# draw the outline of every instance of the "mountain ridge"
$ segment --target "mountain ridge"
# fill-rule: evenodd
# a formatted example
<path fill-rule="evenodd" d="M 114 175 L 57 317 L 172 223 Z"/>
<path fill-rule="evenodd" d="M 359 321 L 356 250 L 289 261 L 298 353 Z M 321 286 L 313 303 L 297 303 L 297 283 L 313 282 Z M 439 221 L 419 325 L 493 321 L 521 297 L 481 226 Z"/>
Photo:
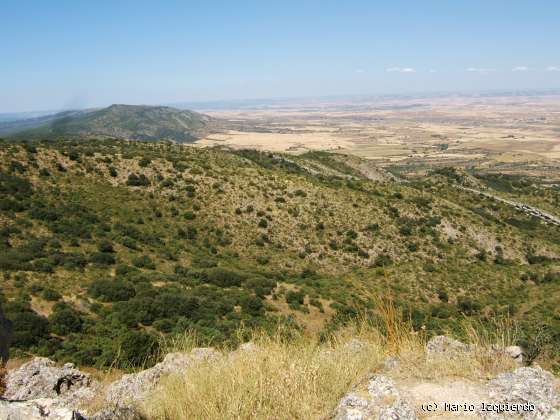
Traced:
<path fill-rule="evenodd" d="M 166 106 L 113 104 L 105 108 L 81 111 L 69 111 L 36 119 L 17 121 L 7 125 L 4 131 L 0 125 L 0 132 L 5 131 L 10 137 L 21 138 L 32 138 L 91 137 L 112 138 L 147 141 L 166 140 L 182 143 L 192 142 L 217 129 L 220 124 L 218 120 L 203 114 L 187 110 L 181 110 Z"/>

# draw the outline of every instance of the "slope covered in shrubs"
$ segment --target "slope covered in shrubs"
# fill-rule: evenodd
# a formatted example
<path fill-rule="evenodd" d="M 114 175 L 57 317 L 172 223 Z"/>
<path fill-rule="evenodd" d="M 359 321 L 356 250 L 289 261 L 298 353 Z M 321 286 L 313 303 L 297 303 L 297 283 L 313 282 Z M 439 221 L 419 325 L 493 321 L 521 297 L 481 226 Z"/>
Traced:
<path fill-rule="evenodd" d="M 360 312 L 375 317 L 378 298 L 390 294 L 415 329 L 436 333 L 457 329 L 460 318 L 467 317 L 482 322 L 498 317 L 513 317 L 525 323 L 521 339 L 537 353 L 551 351 L 560 340 L 560 321 L 557 313 L 560 230 L 506 206 L 453 187 L 454 180 L 441 173 L 401 183 L 391 178 L 371 181 L 337 155 L 330 160 L 329 154 L 290 156 L 249 151 L 233 152 L 169 144 L 106 140 L 86 142 L 2 143 L 0 147 L 0 263 L 3 307 L 16 326 L 13 346 L 19 354 L 38 354 L 87 365 L 127 367 L 144 363 L 157 353 L 161 337 L 192 331 L 206 344 L 233 346 L 247 337 L 239 337 L 239 327 L 275 332 L 280 328 L 326 336 Z M 516 188 L 532 188 L 518 182 Z"/>

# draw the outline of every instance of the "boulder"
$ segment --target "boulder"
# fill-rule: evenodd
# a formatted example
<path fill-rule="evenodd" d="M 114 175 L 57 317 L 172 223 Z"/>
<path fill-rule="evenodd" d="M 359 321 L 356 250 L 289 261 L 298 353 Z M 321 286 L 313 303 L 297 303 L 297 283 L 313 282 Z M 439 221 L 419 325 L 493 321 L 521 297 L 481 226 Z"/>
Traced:
<path fill-rule="evenodd" d="M 113 407 L 105 408 L 92 416 L 87 418 L 87 420 L 144 420 L 146 419 L 136 408 L 132 407 Z"/>
<path fill-rule="evenodd" d="M 445 354 L 450 355 L 454 355 L 467 352 L 473 349 L 473 346 L 464 343 L 446 336 L 440 335 L 431 338 L 426 345 L 426 349 L 428 356 Z"/>
<path fill-rule="evenodd" d="M 0 419 L 5 420 L 42 420 L 46 419 L 53 420 L 87 420 L 79 413 L 69 408 L 61 407 L 55 399 L 44 398 L 35 400 L 25 401 L 10 401 L 0 400 Z"/>
<path fill-rule="evenodd" d="M 505 347 L 503 351 L 509 356 L 517 363 L 521 365 L 524 361 L 524 350 L 519 346 L 507 346 L 509 347 Z"/>
<path fill-rule="evenodd" d="M 380 419 L 385 420 L 402 419 L 413 420 L 417 418 L 414 407 L 402 394 L 396 387 L 393 381 L 389 378 L 383 375 L 375 375 L 371 377 L 366 386 L 367 396 L 365 391 L 361 395 L 354 391 L 348 394 L 341 400 L 337 408 L 335 415 L 335 420 L 367 420 Z"/>
<path fill-rule="evenodd" d="M 532 409 L 520 412 L 521 418 L 532 419 L 548 419 L 555 415 L 560 415 L 560 397 L 556 389 L 555 377 L 550 373 L 538 367 L 521 367 L 512 372 L 503 373 L 498 376 L 488 384 L 490 404 L 532 404 Z M 511 413 L 498 413 L 487 410 L 482 413 L 483 417 L 493 419 L 511 417 Z"/>
<path fill-rule="evenodd" d="M 241 352 L 253 352 L 257 350 L 258 348 L 256 344 L 252 342 L 247 342 L 240 345 L 239 346 L 237 350 Z"/>
<path fill-rule="evenodd" d="M 343 397 L 338 406 L 336 411 L 335 420 L 364 420 L 371 417 L 373 409 L 369 400 L 354 393 L 349 393 Z"/>
<path fill-rule="evenodd" d="M 210 348 L 195 348 L 189 353 L 170 353 L 166 355 L 163 361 L 148 369 L 132 374 L 123 375 L 123 377 L 109 386 L 107 390 L 105 399 L 108 405 L 117 407 L 124 406 L 129 406 L 131 402 L 144 398 L 148 392 L 154 389 L 163 375 L 182 372 L 187 369 L 195 363 L 206 360 L 211 360 L 221 356 L 221 354 Z"/>
<path fill-rule="evenodd" d="M 367 344 L 363 341 L 359 339 L 355 338 L 353 338 L 345 344 L 344 347 L 348 350 L 354 353 L 357 353 L 363 350 L 367 347 Z"/>
<path fill-rule="evenodd" d="M 17 369 L 9 372 L 7 376 L 4 398 L 14 400 L 32 400 L 42 398 L 56 398 L 63 399 L 69 404 L 74 404 L 77 400 L 85 398 L 94 394 L 93 387 L 94 383 L 89 374 L 82 372 L 75 368 L 73 364 L 66 364 L 62 367 L 56 367 L 52 360 L 45 358 L 36 358 Z"/>

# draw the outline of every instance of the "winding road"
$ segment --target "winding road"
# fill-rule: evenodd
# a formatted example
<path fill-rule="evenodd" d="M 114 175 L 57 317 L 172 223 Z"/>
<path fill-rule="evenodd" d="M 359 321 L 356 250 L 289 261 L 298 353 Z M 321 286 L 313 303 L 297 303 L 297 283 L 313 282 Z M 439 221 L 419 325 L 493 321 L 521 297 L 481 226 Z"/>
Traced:
<path fill-rule="evenodd" d="M 457 186 L 459 189 L 482 195 L 493 200 L 509 205 L 526 214 L 532 216 L 536 217 L 542 220 L 547 223 L 556 225 L 560 227 L 560 218 L 549 213 L 543 211 L 535 207 L 526 204 L 513 201 L 509 200 L 481 191 L 466 187 L 461 186 Z"/>

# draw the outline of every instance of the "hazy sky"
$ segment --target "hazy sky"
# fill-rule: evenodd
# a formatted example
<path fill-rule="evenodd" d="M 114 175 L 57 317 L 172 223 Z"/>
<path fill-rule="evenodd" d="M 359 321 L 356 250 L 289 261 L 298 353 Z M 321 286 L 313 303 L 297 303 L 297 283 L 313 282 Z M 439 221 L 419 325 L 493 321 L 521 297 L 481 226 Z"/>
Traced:
<path fill-rule="evenodd" d="M 165 103 L 224 99 L 351 94 L 402 93 L 450 90 L 481 90 L 499 88 L 560 88 L 560 0 L 432 0 L 244 1 L 122 1 L 0 0 L 0 112 L 36 110 L 108 105 L 112 103 Z"/>

